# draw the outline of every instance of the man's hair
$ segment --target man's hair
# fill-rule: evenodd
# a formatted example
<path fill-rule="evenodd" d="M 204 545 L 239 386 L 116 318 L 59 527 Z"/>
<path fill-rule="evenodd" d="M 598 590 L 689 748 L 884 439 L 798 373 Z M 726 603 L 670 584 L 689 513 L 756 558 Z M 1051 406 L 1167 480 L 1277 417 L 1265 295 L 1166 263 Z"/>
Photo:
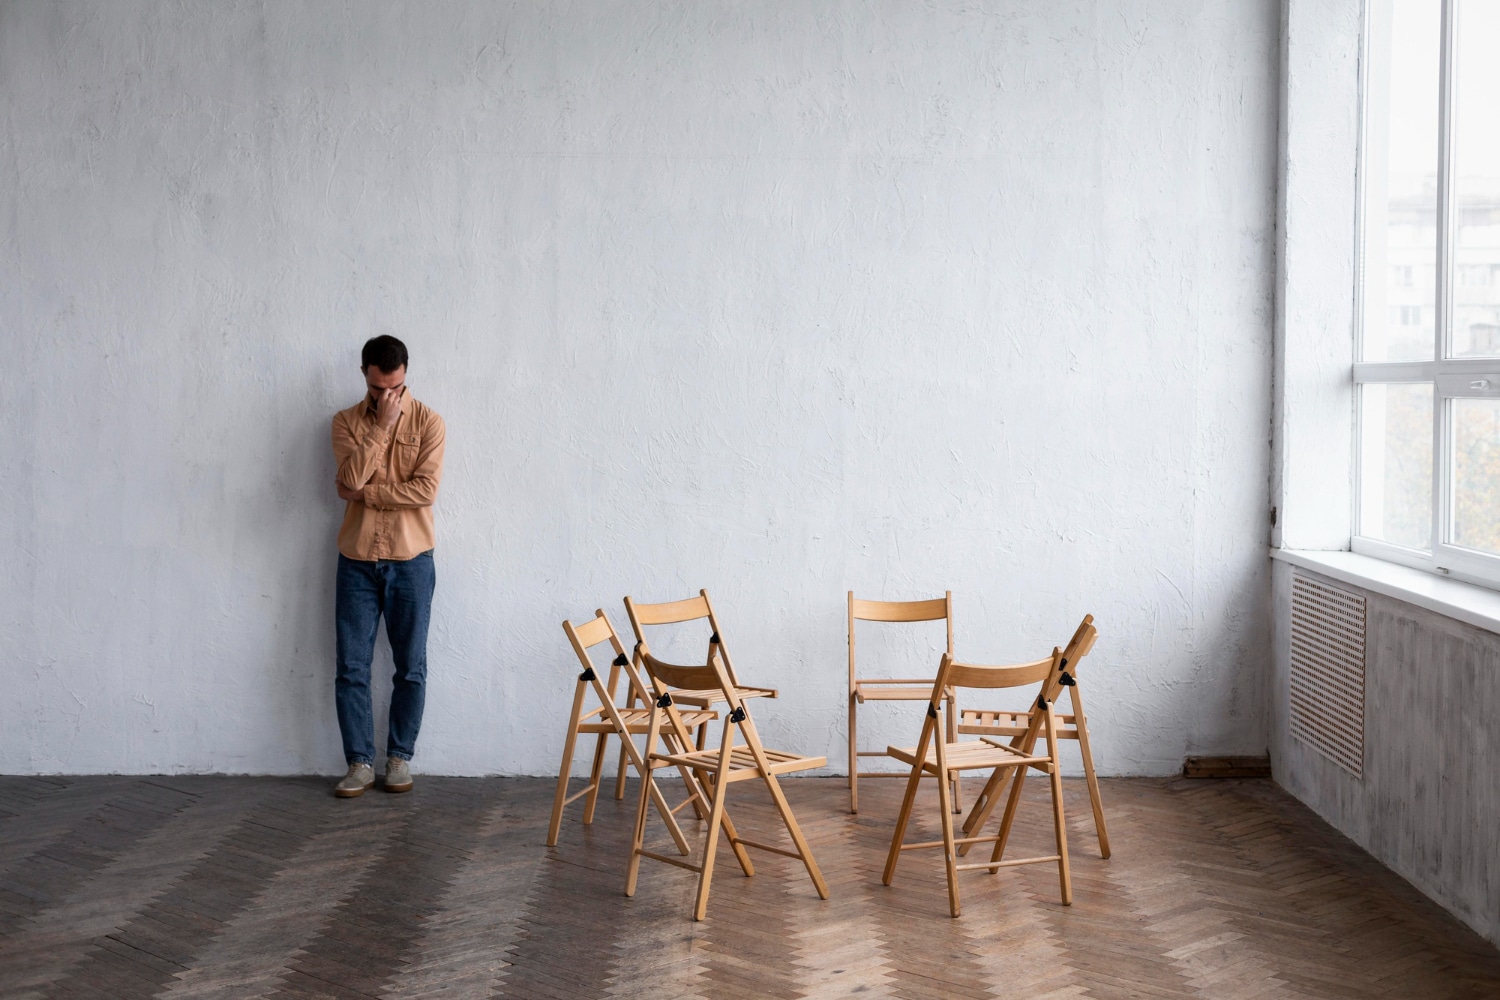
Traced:
<path fill-rule="evenodd" d="M 385 374 L 389 374 L 408 364 L 408 354 L 406 346 L 398 339 L 388 334 L 369 339 L 363 346 L 361 357 L 361 368 L 367 368 L 373 365 Z"/>

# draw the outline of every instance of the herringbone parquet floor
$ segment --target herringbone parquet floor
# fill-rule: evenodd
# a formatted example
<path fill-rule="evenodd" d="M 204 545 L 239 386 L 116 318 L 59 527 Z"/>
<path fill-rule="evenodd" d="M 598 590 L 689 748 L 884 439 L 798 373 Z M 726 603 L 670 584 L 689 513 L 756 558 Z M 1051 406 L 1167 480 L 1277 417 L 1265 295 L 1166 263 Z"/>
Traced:
<path fill-rule="evenodd" d="M 557 850 L 543 847 L 552 783 L 536 779 L 419 779 L 415 793 L 336 800 L 323 780 L 222 778 L 0 778 L 0 995 L 7 998 L 128 997 L 534 998 L 979 997 L 1218 998 L 1500 997 L 1500 954 L 1267 781 L 1108 780 L 1103 787 L 1116 851 L 1100 860 L 1081 784 L 1068 786 L 1076 905 L 1058 906 L 1053 870 L 1039 867 L 963 876 L 964 917 L 949 919 L 938 852 L 908 852 L 892 888 L 878 883 L 901 783 L 865 782 L 860 816 L 849 816 L 841 779 L 784 781 L 832 889 L 832 899 L 820 902 L 796 861 L 757 853 L 758 876 L 745 880 L 724 852 L 705 923 L 688 920 L 694 876 L 647 861 L 635 899 L 621 895 L 632 804 L 604 798 L 591 829 L 570 809 Z M 769 840 L 774 828 L 767 795 L 745 783 L 730 798 L 743 832 Z M 1024 809 L 1018 849 L 1045 848 L 1049 817 L 1041 794 Z M 912 836 L 937 835 L 930 807 Z"/>

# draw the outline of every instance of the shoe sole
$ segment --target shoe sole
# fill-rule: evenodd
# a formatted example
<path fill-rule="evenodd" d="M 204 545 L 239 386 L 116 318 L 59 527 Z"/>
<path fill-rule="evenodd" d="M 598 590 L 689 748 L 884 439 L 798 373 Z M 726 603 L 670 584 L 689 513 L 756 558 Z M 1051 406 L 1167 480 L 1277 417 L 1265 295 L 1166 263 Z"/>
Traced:
<path fill-rule="evenodd" d="M 387 783 L 382 786 L 385 791 L 391 793 L 402 793 L 410 791 L 413 786 L 413 782 L 409 780 L 403 784 L 392 785 Z"/>
<path fill-rule="evenodd" d="M 337 797 L 348 798 L 358 797 L 374 785 L 372 781 L 371 783 L 357 789 L 335 789 L 333 794 Z"/>

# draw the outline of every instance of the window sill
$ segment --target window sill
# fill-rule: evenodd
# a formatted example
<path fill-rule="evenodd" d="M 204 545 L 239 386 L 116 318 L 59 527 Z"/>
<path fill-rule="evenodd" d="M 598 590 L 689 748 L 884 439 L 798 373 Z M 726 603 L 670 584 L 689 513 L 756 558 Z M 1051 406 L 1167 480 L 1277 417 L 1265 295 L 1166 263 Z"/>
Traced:
<path fill-rule="evenodd" d="M 1442 578 L 1430 573 L 1352 552 L 1273 549 L 1270 557 L 1357 587 L 1408 603 L 1487 631 L 1500 633 L 1500 592 L 1458 581 Z"/>

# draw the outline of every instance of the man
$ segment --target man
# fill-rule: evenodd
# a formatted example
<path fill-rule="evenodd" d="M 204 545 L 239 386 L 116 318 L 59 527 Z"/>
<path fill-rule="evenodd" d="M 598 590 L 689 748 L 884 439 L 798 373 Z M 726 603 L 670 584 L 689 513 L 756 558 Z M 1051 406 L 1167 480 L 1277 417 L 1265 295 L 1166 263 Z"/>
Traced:
<path fill-rule="evenodd" d="M 384 788 L 390 792 L 408 792 L 413 784 L 409 766 L 421 722 L 425 697 L 426 641 L 435 582 L 433 504 L 438 490 L 445 443 L 445 423 L 435 412 L 412 397 L 406 388 L 407 348 L 393 336 L 378 336 L 363 345 L 361 366 L 368 393 L 358 404 L 336 414 L 331 425 L 338 497 L 348 502 L 340 532 L 336 591 L 337 665 L 335 688 L 337 713 L 348 770 L 334 791 L 338 797 L 357 797 L 373 785 L 375 752 L 369 675 L 379 619 L 384 615 L 395 667 L 393 692 L 390 706 Z"/>

